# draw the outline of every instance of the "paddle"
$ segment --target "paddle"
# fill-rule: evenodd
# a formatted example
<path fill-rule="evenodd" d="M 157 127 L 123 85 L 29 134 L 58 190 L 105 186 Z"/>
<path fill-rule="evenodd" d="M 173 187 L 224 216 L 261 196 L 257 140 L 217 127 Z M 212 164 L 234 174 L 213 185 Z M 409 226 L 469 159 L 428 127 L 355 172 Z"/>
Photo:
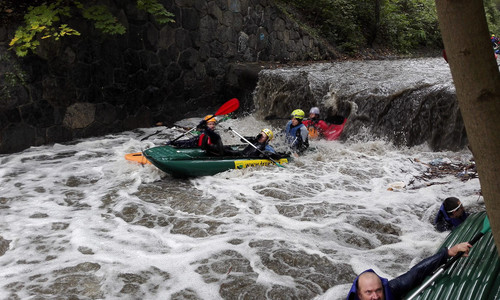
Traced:
<path fill-rule="evenodd" d="M 463 256 L 464 252 L 459 252 L 445 264 L 436 271 L 433 276 L 426 281 L 421 287 L 410 296 L 407 300 L 411 300 L 415 298 L 419 294 L 427 287 L 432 284 L 435 279 L 447 269 L 456 261 Z M 469 245 L 474 245 L 482 236 L 491 230 L 489 219 L 486 215 L 483 224 L 483 229 L 475 235 L 471 241 L 469 241 Z"/>
<path fill-rule="evenodd" d="M 280 167 L 285 168 L 284 166 L 280 164 L 268 155 L 262 151 L 249 141 L 244 137 L 238 133 L 230 127 L 227 129 L 230 130 L 233 132 L 243 140 L 257 150 L 267 158 L 273 162 L 276 165 Z"/>
<path fill-rule="evenodd" d="M 208 121 L 215 117 L 215 116 L 224 115 L 228 114 L 235 111 L 235 110 L 239 108 L 239 101 L 237 98 L 233 98 L 228 101 L 222 105 L 213 116 L 206 121 Z M 196 127 L 193 127 L 188 131 L 171 141 L 172 142 L 176 141 L 177 140 L 196 129 Z M 141 139 L 140 141 L 142 141 L 148 138 L 161 132 L 163 130 L 160 130 L 156 132 Z"/>

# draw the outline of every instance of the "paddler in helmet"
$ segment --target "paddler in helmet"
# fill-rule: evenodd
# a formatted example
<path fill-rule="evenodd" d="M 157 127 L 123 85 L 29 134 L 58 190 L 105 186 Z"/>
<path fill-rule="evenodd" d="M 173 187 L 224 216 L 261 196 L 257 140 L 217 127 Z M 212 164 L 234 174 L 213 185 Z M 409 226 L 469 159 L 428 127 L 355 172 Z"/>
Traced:
<path fill-rule="evenodd" d="M 295 155 L 304 151 L 309 147 L 308 137 L 309 133 L 306 126 L 302 122 L 305 115 L 304 111 L 300 109 L 295 109 L 291 114 L 291 119 L 286 125 L 285 131 L 285 135 L 286 141 L 291 148 Z"/>
<path fill-rule="evenodd" d="M 328 130 L 329 126 L 325 121 L 320 119 L 320 111 L 318 107 L 312 107 L 309 112 L 309 116 L 308 120 L 304 120 L 302 123 L 307 127 L 309 134 L 309 138 L 313 140 L 315 139 L 324 138 L 325 132 L 326 131 Z"/>
<path fill-rule="evenodd" d="M 207 144 L 212 144 L 213 142 L 210 136 L 215 136 L 214 140 L 220 140 L 220 136 L 214 132 L 217 120 L 217 118 L 212 115 L 208 115 L 197 125 L 196 129 L 199 133 L 195 136 L 188 139 L 170 141 L 165 144 L 168 145 L 173 146 L 177 148 L 194 148 L 203 146 L 207 148 Z M 209 131 L 208 135 L 203 135 L 206 129 L 210 130 Z"/>
<path fill-rule="evenodd" d="M 273 158 L 279 158 L 279 155 L 277 155 L 275 149 L 268 143 L 274 138 L 274 134 L 269 128 L 265 128 L 254 138 L 249 140 L 255 147 L 248 145 L 243 151 L 242 149 L 241 155 L 247 157 L 265 157 L 267 156 Z"/>
<path fill-rule="evenodd" d="M 217 121 L 216 117 L 212 115 L 206 115 L 196 128 L 202 132 L 198 139 L 198 146 L 205 150 L 209 154 L 217 156 L 224 156 L 224 149 L 221 137 L 215 130 Z"/>

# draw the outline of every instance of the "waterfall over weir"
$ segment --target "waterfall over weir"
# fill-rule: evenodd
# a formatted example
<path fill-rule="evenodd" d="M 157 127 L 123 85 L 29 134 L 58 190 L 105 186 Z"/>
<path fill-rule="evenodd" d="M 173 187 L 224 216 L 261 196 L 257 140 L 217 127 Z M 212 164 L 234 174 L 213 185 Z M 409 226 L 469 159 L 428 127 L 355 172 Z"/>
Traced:
<path fill-rule="evenodd" d="M 372 137 L 380 137 L 402 146 L 412 146 L 427 143 L 432 150 L 454 150 L 463 148 L 467 143 L 466 133 L 456 98 L 455 91 L 448 64 L 441 58 L 412 59 L 371 61 L 350 61 L 314 64 L 303 66 L 261 71 L 254 97 L 256 117 L 268 120 L 287 118 L 293 109 L 300 108 L 307 113 L 311 106 L 320 106 L 322 118 L 338 114 L 349 118 L 343 134 L 343 138 L 355 135 L 361 131 L 369 131 Z"/>

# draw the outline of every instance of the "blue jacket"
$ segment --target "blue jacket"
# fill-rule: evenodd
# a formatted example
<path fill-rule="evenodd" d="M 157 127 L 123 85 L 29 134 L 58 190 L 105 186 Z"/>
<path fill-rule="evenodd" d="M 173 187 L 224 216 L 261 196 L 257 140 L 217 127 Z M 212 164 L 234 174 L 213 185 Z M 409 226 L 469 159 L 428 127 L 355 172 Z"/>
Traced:
<path fill-rule="evenodd" d="M 300 152 L 305 150 L 309 147 L 308 138 L 309 133 L 307 127 L 301 123 L 296 126 L 292 126 L 292 122 L 291 120 L 287 123 L 285 131 L 286 136 L 286 142 L 290 145 L 292 149 Z"/>
<path fill-rule="evenodd" d="M 443 203 L 438 212 L 434 221 L 435 228 L 440 232 L 442 232 L 453 229 L 460 225 L 463 221 L 464 222 L 468 215 L 464 210 L 464 212 L 461 217 L 457 218 L 450 218 L 444 207 Z"/>
<path fill-rule="evenodd" d="M 449 257 L 447 248 L 444 248 L 438 253 L 423 260 L 413 267 L 407 272 L 389 281 L 385 278 L 379 277 L 381 279 L 384 290 L 385 300 L 396 300 L 401 299 L 409 292 L 420 285 L 426 277 L 430 275 L 439 267 L 446 262 Z M 347 296 L 347 300 L 360 300 L 357 294 L 358 288 L 357 289 L 359 275 L 354 281 L 352 286 Z M 371 272 L 375 273 L 372 269 L 368 269 L 360 274 L 360 275 L 366 272 Z"/>

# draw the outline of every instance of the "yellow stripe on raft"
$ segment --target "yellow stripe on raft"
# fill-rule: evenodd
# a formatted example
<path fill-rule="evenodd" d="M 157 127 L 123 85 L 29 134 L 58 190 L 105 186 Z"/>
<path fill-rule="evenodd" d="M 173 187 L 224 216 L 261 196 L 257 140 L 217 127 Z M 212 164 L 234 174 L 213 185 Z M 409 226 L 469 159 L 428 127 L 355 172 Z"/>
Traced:
<path fill-rule="evenodd" d="M 144 165 L 145 164 L 152 164 L 143 156 L 142 152 L 138 152 L 136 153 L 130 153 L 125 155 L 125 159 L 127 160 L 136 162 Z"/>
<path fill-rule="evenodd" d="M 249 167 L 260 166 L 266 166 L 272 164 L 274 164 L 271 160 L 267 159 L 260 159 L 256 160 L 248 160 L 236 161 L 234 162 L 235 166 L 235 169 L 241 169 Z M 277 160 L 278 164 L 288 163 L 288 159 L 284 158 Z"/>

